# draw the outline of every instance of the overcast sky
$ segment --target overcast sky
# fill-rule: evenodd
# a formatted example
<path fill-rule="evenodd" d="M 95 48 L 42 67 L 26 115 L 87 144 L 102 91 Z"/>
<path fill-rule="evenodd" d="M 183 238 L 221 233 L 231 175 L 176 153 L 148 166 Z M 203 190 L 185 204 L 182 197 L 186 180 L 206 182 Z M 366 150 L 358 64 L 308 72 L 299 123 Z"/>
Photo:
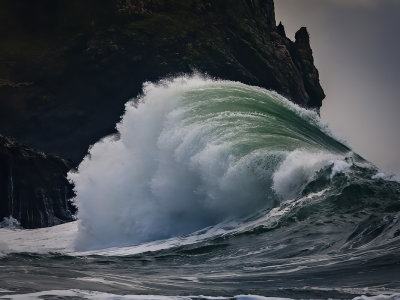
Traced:
<path fill-rule="evenodd" d="M 345 139 L 354 150 L 383 169 L 400 174 L 400 102 L 398 90 L 400 86 L 400 0 L 275 0 L 277 22 L 282 21 L 289 37 L 293 39 L 295 33 L 301 25 L 309 28 L 316 66 L 319 70 L 321 83 L 327 95 L 320 114 L 335 134 Z"/>

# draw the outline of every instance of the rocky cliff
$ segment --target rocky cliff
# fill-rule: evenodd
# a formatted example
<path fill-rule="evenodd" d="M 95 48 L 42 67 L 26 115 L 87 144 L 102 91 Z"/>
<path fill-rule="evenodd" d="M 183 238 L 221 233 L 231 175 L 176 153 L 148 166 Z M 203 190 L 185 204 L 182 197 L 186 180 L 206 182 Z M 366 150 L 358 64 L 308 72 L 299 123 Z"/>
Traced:
<path fill-rule="evenodd" d="M 238 81 L 278 91 L 302 106 L 318 109 L 324 96 L 314 64 L 307 31 L 303 27 L 296 35 L 296 41 L 289 41 L 282 25 L 276 27 L 273 0 L 110 0 L 106 1 L 54 0 L 5 0 L 0 2 L 0 116 L 0 132 L 15 137 L 44 151 L 72 159 L 77 164 L 86 153 L 88 146 L 104 135 L 110 134 L 123 111 L 125 102 L 139 93 L 143 82 L 156 80 L 169 75 L 199 71 L 215 77 Z"/>
<path fill-rule="evenodd" d="M 70 168 L 68 162 L 54 156 L 50 156 L 32 149 L 4 136 L 0 135 L 0 221 L 4 218 L 12 217 L 18 220 L 24 228 L 30 228 L 45 227 L 55 225 L 72 220 L 72 215 L 76 210 L 69 200 L 73 196 L 72 185 L 66 180 L 66 174 Z"/>

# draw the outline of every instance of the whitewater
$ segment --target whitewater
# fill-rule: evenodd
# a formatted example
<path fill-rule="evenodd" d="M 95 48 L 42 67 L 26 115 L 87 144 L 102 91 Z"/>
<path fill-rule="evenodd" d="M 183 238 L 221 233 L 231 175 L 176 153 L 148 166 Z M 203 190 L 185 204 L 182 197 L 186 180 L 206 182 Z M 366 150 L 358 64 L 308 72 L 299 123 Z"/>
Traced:
<path fill-rule="evenodd" d="M 299 107 L 275 92 L 236 82 L 217 80 L 195 75 L 168 79 L 144 85 L 142 95 L 126 103 L 125 112 L 117 126 L 117 133 L 102 139 L 92 146 L 78 168 L 67 175 L 74 184 L 76 195 L 74 202 L 78 208 L 77 221 L 49 228 L 28 230 L 17 228 L 15 220 L 6 220 L 0 230 L 0 299 L 80 298 L 85 299 L 230 299 L 315 298 L 400 299 L 400 184 L 397 177 L 385 174 L 353 151 L 343 142 L 334 137 L 315 112 Z"/>

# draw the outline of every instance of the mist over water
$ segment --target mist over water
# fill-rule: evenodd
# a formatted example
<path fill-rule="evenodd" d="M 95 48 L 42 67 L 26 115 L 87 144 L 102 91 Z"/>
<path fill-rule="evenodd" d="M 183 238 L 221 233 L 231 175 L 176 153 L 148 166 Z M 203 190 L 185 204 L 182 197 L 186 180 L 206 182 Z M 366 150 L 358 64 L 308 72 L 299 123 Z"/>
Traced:
<path fill-rule="evenodd" d="M 192 233 L 199 229 L 225 221 L 246 217 L 264 209 L 273 207 L 282 200 L 297 196 L 304 184 L 322 167 L 344 157 L 351 150 L 332 138 L 320 122 L 316 113 L 299 108 L 274 92 L 233 82 L 211 80 L 200 76 L 193 76 L 165 80 L 157 84 L 147 83 L 142 96 L 127 103 L 125 113 L 117 127 L 119 134 L 104 138 L 90 148 L 89 154 L 80 165 L 78 171 L 69 174 L 70 180 L 74 182 L 77 194 L 76 201 L 79 208 L 79 232 L 76 249 L 91 249 L 120 245 L 129 245 Z"/>

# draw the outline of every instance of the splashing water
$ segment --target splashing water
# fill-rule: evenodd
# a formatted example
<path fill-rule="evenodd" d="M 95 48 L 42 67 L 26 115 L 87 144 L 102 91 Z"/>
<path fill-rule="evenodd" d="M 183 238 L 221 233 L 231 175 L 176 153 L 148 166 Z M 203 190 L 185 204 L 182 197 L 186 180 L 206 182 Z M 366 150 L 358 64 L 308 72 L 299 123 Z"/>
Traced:
<path fill-rule="evenodd" d="M 81 232 L 76 246 L 82 249 L 137 243 L 182 235 L 229 219 L 245 217 L 260 210 L 274 206 L 278 200 L 296 196 L 310 177 L 323 166 L 343 158 L 350 149 L 332 138 L 321 124 L 316 113 L 299 108 L 274 92 L 233 82 L 211 80 L 197 76 L 180 78 L 145 85 L 143 96 L 127 103 L 125 113 L 117 127 L 119 134 L 105 138 L 94 145 L 76 173 L 70 173 L 69 177 L 76 187 Z"/>

